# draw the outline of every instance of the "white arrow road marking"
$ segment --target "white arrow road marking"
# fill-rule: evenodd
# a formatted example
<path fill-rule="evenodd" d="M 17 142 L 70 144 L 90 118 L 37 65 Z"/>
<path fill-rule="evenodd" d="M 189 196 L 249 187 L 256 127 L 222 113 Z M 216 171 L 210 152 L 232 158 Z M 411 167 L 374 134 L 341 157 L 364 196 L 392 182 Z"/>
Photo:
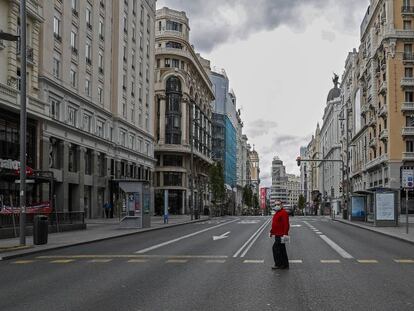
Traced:
<path fill-rule="evenodd" d="M 201 230 L 184 236 L 158 244 L 135 252 L 135 253 L 140 254 L 142 254 L 150 251 L 176 242 L 185 239 L 202 233 L 228 224 L 238 221 L 239 221 L 239 218 L 232 220 L 218 225 Z"/>
<path fill-rule="evenodd" d="M 347 252 L 334 242 L 326 236 L 324 235 L 319 235 L 326 243 L 344 258 L 350 259 L 355 258 Z"/>
<path fill-rule="evenodd" d="M 231 231 L 227 232 L 219 236 L 213 236 L 213 240 L 216 241 L 214 240 L 219 240 L 224 239 L 229 237 L 227 236 L 230 232 Z"/>

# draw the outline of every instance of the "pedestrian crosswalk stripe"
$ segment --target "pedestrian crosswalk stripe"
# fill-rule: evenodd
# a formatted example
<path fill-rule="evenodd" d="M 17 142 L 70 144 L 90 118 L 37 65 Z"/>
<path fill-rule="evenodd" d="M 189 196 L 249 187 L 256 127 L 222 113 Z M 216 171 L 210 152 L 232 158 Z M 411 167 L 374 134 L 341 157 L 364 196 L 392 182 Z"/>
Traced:
<path fill-rule="evenodd" d="M 368 264 L 373 263 L 371 264 L 375 263 L 378 263 L 378 261 L 376 260 L 356 260 L 360 263 Z"/>
<path fill-rule="evenodd" d="M 224 263 L 227 261 L 225 260 L 216 260 L 212 259 L 214 260 L 207 260 L 204 262 L 209 263 Z"/>
<path fill-rule="evenodd" d="M 341 261 L 339 260 L 320 260 L 321 263 L 341 263 Z"/>
<path fill-rule="evenodd" d="M 171 260 L 167 260 L 166 263 L 187 263 L 188 261 L 189 260 L 179 259 L 169 259 Z"/>
<path fill-rule="evenodd" d="M 395 262 L 398 263 L 410 264 L 414 264 L 414 260 L 408 259 L 394 259 Z"/>
<path fill-rule="evenodd" d="M 72 259 L 58 259 L 60 260 L 54 260 L 49 262 L 51 263 L 64 264 L 73 262 L 74 261 L 76 260 Z"/>
<path fill-rule="evenodd" d="M 107 263 L 112 261 L 112 259 L 93 259 L 87 262 L 91 263 Z"/>
<path fill-rule="evenodd" d="M 127 261 L 129 262 L 127 263 L 145 263 L 149 261 L 146 259 L 132 259 Z"/>
<path fill-rule="evenodd" d="M 34 262 L 34 260 L 19 260 L 12 262 L 12 264 L 28 264 Z"/>
<path fill-rule="evenodd" d="M 258 264 L 263 264 L 264 262 L 264 260 L 244 260 L 243 263 L 247 263 Z"/>
<path fill-rule="evenodd" d="M 303 261 L 301 260 L 289 260 L 289 263 L 303 263 Z"/>

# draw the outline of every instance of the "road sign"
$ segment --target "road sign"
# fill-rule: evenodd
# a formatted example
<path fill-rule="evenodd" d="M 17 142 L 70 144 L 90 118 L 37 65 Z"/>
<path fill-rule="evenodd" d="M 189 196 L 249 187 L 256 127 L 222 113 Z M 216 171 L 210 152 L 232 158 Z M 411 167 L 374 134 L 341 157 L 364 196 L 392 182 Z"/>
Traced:
<path fill-rule="evenodd" d="M 402 172 L 402 187 L 407 189 L 411 189 L 414 188 L 414 170 L 412 169 L 403 169 Z"/>

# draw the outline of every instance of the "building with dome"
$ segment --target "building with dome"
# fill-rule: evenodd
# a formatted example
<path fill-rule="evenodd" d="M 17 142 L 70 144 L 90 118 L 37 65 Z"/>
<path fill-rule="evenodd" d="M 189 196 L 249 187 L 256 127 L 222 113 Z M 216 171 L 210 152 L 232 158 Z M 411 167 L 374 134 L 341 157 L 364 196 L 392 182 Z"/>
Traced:
<path fill-rule="evenodd" d="M 341 159 L 341 144 L 340 117 L 339 115 L 341 107 L 341 90 L 338 86 L 339 82 L 339 78 L 335 73 L 333 80 L 334 87 L 329 92 L 323 118 L 323 123 L 320 132 L 319 158 L 325 160 L 337 160 Z M 342 164 L 339 162 L 321 162 L 318 164 L 319 168 L 319 190 L 321 194 L 321 204 L 320 209 L 322 213 L 328 213 L 332 207 L 338 213 L 342 199 L 342 192 L 340 191 L 343 173 L 342 170 Z"/>

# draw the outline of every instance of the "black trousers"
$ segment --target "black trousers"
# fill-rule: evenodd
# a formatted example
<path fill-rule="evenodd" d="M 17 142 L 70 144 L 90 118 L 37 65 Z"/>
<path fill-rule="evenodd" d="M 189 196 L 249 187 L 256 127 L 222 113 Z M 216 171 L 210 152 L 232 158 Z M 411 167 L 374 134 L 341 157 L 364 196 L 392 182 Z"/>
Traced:
<path fill-rule="evenodd" d="M 275 241 L 272 248 L 274 261 L 275 262 L 275 266 L 282 267 L 289 267 L 289 263 L 285 244 L 281 242 L 281 237 L 275 236 Z"/>

